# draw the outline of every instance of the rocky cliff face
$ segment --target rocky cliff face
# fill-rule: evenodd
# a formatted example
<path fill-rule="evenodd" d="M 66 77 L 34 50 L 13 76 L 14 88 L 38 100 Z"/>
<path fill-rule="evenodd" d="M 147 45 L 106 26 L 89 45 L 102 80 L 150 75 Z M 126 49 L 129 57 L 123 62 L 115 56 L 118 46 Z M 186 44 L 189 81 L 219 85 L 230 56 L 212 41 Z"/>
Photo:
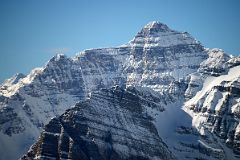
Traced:
<path fill-rule="evenodd" d="M 184 93 L 189 86 L 184 82 L 173 82 L 166 91 L 161 94 L 148 88 L 136 87 L 129 87 L 125 89 L 118 87 L 110 89 L 102 89 L 98 92 L 92 92 L 91 96 L 88 100 L 79 103 L 72 109 L 68 110 L 58 118 L 53 118 L 45 128 L 37 142 L 31 148 L 21 159 L 46 159 L 50 158 L 69 159 L 168 159 L 210 159 L 214 160 L 221 159 L 238 159 L 238 130 L 239 118 L 234 120 L 233 116 L 223 110 L 224 115 L 209 111 L 198 111 L 194 110 L 194 115 L 191 111 L 194 109 L 189 109 L 187 104 L 191 102 L 185 102 Z M 216 101 L 221 101 L 220 96 L 213 96 L 211 100 L 216 99 L 209 103 L 212 105 L 209 109 L 220 106 L 212 103 Z M 223 104 L 221 107 L 232 107 L 234 112 L 238 112 L 238 103 L 227 106 Z M 222 119 L 228 119 L 228 122 L 223 122 L 225 126 L 217 125 Z M 238 89 L 227 89 L 232 91 L 233 95 L 238 93 Z M 230 75 L 239 69 L 239 67 L 230 70 Z M 222 132 L 233 139 L 227 141 L 227 136 L 221 136 Z M 239 113 L 234 113 L 234 118 Z M 204 93 L 210 96 L 212 94 Z M 183 110 L 180 108 L 184 106 Z"/>
<path fill-rule="evenodd" d="M 98 156 L 102 159 L 119 158 L 125 159 L 129 158 L 158 159 L 176 158 L 181 159 L 235 159 L 239 153 L 239 111 L 238 84 L 240 57 L 230 57 L 221 50 L 217 49 L 206 49 L 186 32 L 174 31 L 164 24 L 157 22 L 150 22 L 129 42 L 121 46 L 112 48 L 89 49 L 79 53 L 75 57 L 69 58 L 63 55 L 56 55 L 42 68 L 35 69 L 27 76 L 18 74 L 1 85 L 0 92 L 0 144 L 5 149 L 0 151 L 1 159 L 16 159 L 22 156 L 36 140 L 40 136 L 38 141 L 25 156 L 25 158 L 51 157 L 62 158 L 67 157 L 76 159 L 78 150 L 81 157 L 88 159 Z M 110 88 L 117 85 L 124 90 L 122 91 Z M 94 138 L 94 142 L 86 129 L 90 129 Z M 122 133 L 122 144 L 117 133 Z M 47 123 L 44 132 L 39 133 Z M 85 151 L 81 145 L 87 146 Z M 75 105 L 78 101 L 85 101 Z M 78 131 L 80 136 L 75 137 Z M 75 106 L 72 110 L 65 111 Z M 122 101 L 121 96 L 126 97 Z M 135 133 L 129 133 L 133 129 Z M 55 116 L 59 117 L 51 120 Z M 106 89 L 99 92 L 102 88 Z"/>
<path fill-rule="evenodd" d="M 216 60 L 211 56 L 205 61 L 200 65 L 204 67 L 202 69 L 200 66 L 199 72 L 203 72 L 206 63 L 211 62 L 207 70 L 212 72 L 204 72 L 203 74 L 199 74 L 195 73 L 191 75 L 189 79 L 191 79 L 185 94 L 188 95 L 187 101 L 185 103 L 184 110 L 192 116 L 192 122 L 193 126 L 197 128 L 198 132 L 206 138 L 203 141 L 210 149 L 215 150 L 221 150 L 225 155 L 225 159 L 236 159 L 240 158 L 239 135 L 239 127 L 240 121 L 239 116 L 240 74 L 240 68 L 237 61 L 237 57 L 231 59 L 228 57 L 222 55 L 222 51 L 220 51 L 221 59 L 217 53 Z M 193 96 L 189 96 L 191 91 L 194 91 L 192 95 Z M 216 147 L 216 144 L 221 144 L 220 147 Z M 232 60 L 236 63 L 233 65 Z"/>
<path fill-rule="evenodd" d="M 202 46 L 187 33 L 183 33 L 171 30 L 165 25 L 158 22 L 152 22 L 145 26 L 132 41 L 120 47 L 85 50 L 73 58 L 69 58 L 63 55 L 58 55 L 54 57 L 42 68 L 36 69 L 26 76 L 18 76 L 11 79 L 2 84 L 0 91 L 1 96 L 0 99 L 1 118 L 0 127 L 0 143 L 6 149 L 0 154 L 5 158 L 15 158 L 23 153 L 34 141 L 38 137 L 43 126 L 49 122 L 52 117 L 62 114 L 66 109 L 74 105 L 77 101 L 85 99 L 92 91 L 110 87 L 115 85 L 126 86 L 140 86 L 149 87 L 157 91 L 162 91 L 169 87 L 167 86 L 174 81 L 183 78 L 187 75 L 197 70 L 201 62 L 207 58 L 207 54 L 204 50 Z M 14 144 L 15 147 L 10 147 Z"/>
<path fill-rule="evenodd" d="M 163 99 L 158 96 L 152 94 L 148 91 L 143 92 L 139 91 L 134 88 L 129 88 L 125 90 L 117 87 L 112 89 L 102 89 L 101 91 L 92 93 L 91 98 L 83 102 L 77 103 L 75 107 L 67 111 L 58 118 L 53 118 L 45 128 L 38 141 L 22 159 L 42 159 L 40 158 L 49 159 L 54 158 L 65 159 L 99 159 L 97 160 L 118 159 L 175 159 L 172 154 L 159 136 L 156 128 L 153 122 L 153 117 L 146 112 L 149 108 L 158 110 L 161 113 L 164 109 L 165 104 L 160 102 L 163 100 L 168 101 L 169 96 L 161 96 Z M 158 103 L 150 100 L 155 99 Z"/>

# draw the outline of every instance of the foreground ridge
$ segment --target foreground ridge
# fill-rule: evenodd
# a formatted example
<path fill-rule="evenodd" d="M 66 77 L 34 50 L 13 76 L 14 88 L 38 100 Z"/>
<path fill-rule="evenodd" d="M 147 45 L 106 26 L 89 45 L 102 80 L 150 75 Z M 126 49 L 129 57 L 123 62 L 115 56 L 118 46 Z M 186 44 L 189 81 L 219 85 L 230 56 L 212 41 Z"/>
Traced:
<path fill-rule="evenodd" d="M 22 159 L 60 158 L 61 159 L 89 159 L 137 159 L 174 159 L 174 157 L 167 147 L 158 135 L 157 130 L 153 123 L 153 118 L 147 114 L 147 109 L 150 108 L 159 110 L 159 112 L 163 111 L 163 107 L 150 101 L 144 97 L 146 93 L 141 92 L 141 96 L 138 95 L 139 91 L 134 88 L 129 88 L 125 90 L 118 87 L 109 90 L 103 89 L 99 92 L 92 93 L 91 98 L 83 102 L 77 103 L 75 107 L 67 111 L 58 118 L 53 118 L 45 128 L 38 141 Z M 151 94 L 152 98 L 160 98 Z"/>

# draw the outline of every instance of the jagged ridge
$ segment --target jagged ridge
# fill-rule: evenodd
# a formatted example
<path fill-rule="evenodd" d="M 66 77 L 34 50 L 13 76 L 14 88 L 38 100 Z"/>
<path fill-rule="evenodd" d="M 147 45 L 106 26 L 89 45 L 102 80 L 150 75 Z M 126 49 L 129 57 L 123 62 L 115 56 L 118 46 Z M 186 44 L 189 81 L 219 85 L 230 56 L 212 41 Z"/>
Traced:
<path fill-rule="evenodd" d="M 174 159 L 173 155 L 161 139 L 153 123 L 153 117 L 146 112 L 147 108 L 155 108 L 161 112 L 164 108 L 152 101 L 145 99 L 146 93 L 137 91 L 135 88 L 129 88 L 125 90 L 118 87 L 109 90 L 103 89 L 99 92 L 94 92 L 89 100 L 77 104 L 74 108 L 67 111 L 60 117 L 52 119 L 48 125 L 47 124 L 38 141 L 22 159 L 39 159 L 43 158 L 76 159 L 93 159 L 97 160 L 114 159 L 137 159 L 145 160 L 150 159 Z M 159 97 L 151 95 L 150 97 L 160 101 Z M 166 100 L 167 96 L 162 98 Z M 137 95 L 141 92 L 141 96 Z"/>

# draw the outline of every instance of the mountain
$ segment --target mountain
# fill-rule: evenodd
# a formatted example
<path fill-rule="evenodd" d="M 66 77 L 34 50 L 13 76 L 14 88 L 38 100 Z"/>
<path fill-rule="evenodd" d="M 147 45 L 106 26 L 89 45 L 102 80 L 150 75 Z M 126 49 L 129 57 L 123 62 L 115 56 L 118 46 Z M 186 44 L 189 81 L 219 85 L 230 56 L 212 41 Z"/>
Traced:
<path fill-rule="evenodd" d="M 151 22 L 142 28 L 131 41 L 119 47 L 91 49 L 78 53 L 75 57 L 69 58 L 64 55 L 59 54 L 50 59 L 44 67 L 35 69 L 27 76 L 19 74 L 1 84 L 0 93 L 0 144 L 5 149 L 0 151 L 0 159 L 16 159 L 26 153 L 23 159 L 30 159 L 34 157 L 66 157 L 73 158 L 77 152 L 87 159 L 93 158 L 108 159 L 112 157 L 119 158 L 168 159 L 233 159 L 238 157 L 240 149 L 239 140 L 239 98 L 236 93 L 232 98 L 230 88 L 238 88 L 240 58 L 229 56 L 219 49 L 206 49 L 187 32 L 179 32 L 171 29 L 166 25 L 159 22 Z M 221 108 L 221 113 L 216 111 L 210 112 L 208 108 Z M 71 147 L 57 149 L 61 143 Z M 217 93 L 210 91 L 216 88 L 224 88 L 228 89 L 218 89 Z M 86 128 L 90 128 L 91 136 L 87 134 Z M 27 154 L 27 149 L 37 140 L 38 140 L 31 148 Z M 119 93 L 121 93 L 120 99 L 125 97 L 122 103 L 119 99 Z M 221 130 L 225 136 L 217 133 Z M 77 132 L 82 135 L 75 137 Z M 111 87 L 119 85 L 118 89 Z M 54 149 L 48 152 L 49 147 Z M 231 78 L 225 78 L 232 74 Z"/>
<path fill-rule="evenodd" d="M 184 96 L 192 88 L 196 87 L 193 83 L 193 78 L 191 84 L 187 81 L 177 82 L 170 84 L 168 89 L 160 93 L 148 88 L 136 87 L 128 87 L 125 89 L 118 87 L 92 92 L 91 97 L 85 101 L 76 104 L 74 108 L 68 110 L 61 116 L 52 120 L 46 126 L 39 139 L 22 159 L 60 158 L 61 159 L 85 159 L 216 159 L 238 159 L 239 149 L 239 118 L 240 66 L 230 67 L 227 74 L 216 77 L 208 74 L 201 90 L 191 98 Z M 221 85 L 222 82 L 226 83 L 226 80 L 228 85 Z M 196 75 L 199 71 L 193 74 Z M 153 140 L 148 138 L 155 138 Z M 153 137 L 158 136 L 158 138 Z"/>
<path fill-rule="evenodd" d="M 197 93 L 193 95 L 190 99 L 186 101 L 184 105 L 184 109 L 192 118 L 192 123 L 194 127 L 198 130 L 200 134 L 206 137 L 200 142 L 204 144 L 211 150 L 214 151 L 221 151 L 223 156 L 226 159 L 235 159 L 240 158 L 240 140 L 239 142 L 240 134 L 240 80 L 240 72 L 239 57 L 235 57 L 227 61 L 222 61 L 222 57 L 226 58 L 226 56 L 219 57 L 219 51 L 221 56 L 223 51 L 218 50 L 216 55 L 216 60 L 213 60 L 211 56 L 207 61 L 204 62 L 202 66 L 205 68 L 205 63 L 210 62 L 208 71 L 212 71 L 205 75 L 194 75 L 191 83 L 188 89 L 193 88 L 195 81 L 199 81 L 201 85 Z M 214 61 L 221 64 L 210 65 Z M 200 67 L 201 72 L 204 69 Z M 221 71 L 224 74 L 220 74 Z M 200 82 L 198 79 L 202 79 Z M 217 147 L 215 146 L 220 145 Z"/>
<path fill-rule="evenodd" d="M 91 98 L 83 102 L 77 103 L 74 108 L 67 110 L 64 114 L 57 118 L 52 119 L 46 126 L 40 137 L 38 142 L 32 147 L 30 152 L 24 157 L 21 159 L 48 158 L 56 157 L 62 159 L 97 159 L 101 160 L 110 159 L 155 159 L 174 159 L 174 157 L 162 140 L 159 136 L 152 117 L 148 112 L 155 110 L 159 112 L 164 111 L 164 107 L 165 105 L 162 100 L 167 101 L 172 98 L 166 95 L 154 94 L 147 90 L 138 90 L 132 87 L 128 88 L 125 90 L 118 87 L 110 89 L 103 89 L 92 93 Z M 151 101 L 154 98 L 156 102 Z"/>

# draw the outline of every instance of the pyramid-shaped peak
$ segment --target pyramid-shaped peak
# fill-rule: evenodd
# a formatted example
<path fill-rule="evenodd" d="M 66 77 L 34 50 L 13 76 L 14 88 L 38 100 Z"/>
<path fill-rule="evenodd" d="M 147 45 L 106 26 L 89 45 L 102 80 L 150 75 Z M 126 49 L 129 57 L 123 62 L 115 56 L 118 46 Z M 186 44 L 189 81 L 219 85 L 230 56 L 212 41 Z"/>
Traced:
<path fill-rule="evenodd" d="M 143 27 L 142 31 L 147 32 L 147 31 L 150 32 L 148 31 L 153 32 L 151 31 L 156 32 L 167 32 L 172 30 L 167 26 L 168 25 L 162 23 L 158 21 L 154 21 L 150 22 L 146 25 Z"/>
<path fill-rule="evenodd" d="M 149 22 L 146 26 L 145 24 L 144 28 L 150 28 L 148 29 L 153 28 L 164 28 L 169 29 L 167 25 L 162 23 L 158 21 L 151 21 L 153 22 Z"/>
<path fill-rule="evenodd" d="M 167 47 L 177 45 L 182 45 L 195 44 L 199 44 L 199 42 L 194 39 L 189 33 L 185 32 L 181 32 L 174 30 L 170 29 L 167 25 L 157 21 L 154 21 L 149 23 L 142 28 L 140 32 L 138 32 L 136 36 L 129 42 L 130 45 L 135 46 L 155 46 Z"/>
<path fill-rule="evenodd" d="M 142 28 L 140 32 L 137 33 L 136 37 L 156 37 L 162 34 L 173 32 L 174 31 L 170 29 L 167 25 L 157 21 L 153 21 L 149 23 Z"/>

